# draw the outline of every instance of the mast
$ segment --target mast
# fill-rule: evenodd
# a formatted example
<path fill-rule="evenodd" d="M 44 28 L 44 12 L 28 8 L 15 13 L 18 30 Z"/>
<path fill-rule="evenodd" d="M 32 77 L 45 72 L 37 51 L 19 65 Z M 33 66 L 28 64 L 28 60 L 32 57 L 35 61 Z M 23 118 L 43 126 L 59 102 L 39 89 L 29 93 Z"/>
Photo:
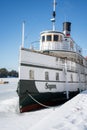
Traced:
<path fill-rule="evenodd" d="M 24 33 L 25 21 L 24 21 L 22 25 L 22 47 L 24 47 Z"/>
<path fill-rule="evenodd" d="M 52 17 L 51 21 L 53 24 L 53 31 L 55 31 L 55 23 L 56 11 L 55 13 L 56 9 L 56 3 L 57 5 L 56 0 L 54 0 L 53 3 L 53 19 Z"/>

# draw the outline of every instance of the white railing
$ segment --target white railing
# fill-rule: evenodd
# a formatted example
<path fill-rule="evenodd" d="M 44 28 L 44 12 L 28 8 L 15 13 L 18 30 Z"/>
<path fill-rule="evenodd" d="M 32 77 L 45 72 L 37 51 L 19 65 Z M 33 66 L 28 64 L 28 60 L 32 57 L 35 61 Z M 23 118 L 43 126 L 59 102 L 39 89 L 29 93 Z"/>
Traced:
<path fill-rule="evenodd" d="M 39 49 L 40 47 L 40 41 L 33 41 L 35 42 L 31 42 L 29 48 L 33 50 L 41 50 Z"/>
<path fill-rule="evenodd" d="M 38 41 L 34 41 L 36 42 L 32 42 L 30 45 L 30 49 L 37 50 L 44 50 L 42 51 L 51 50 L 60 50 L 69 51 L 76 52 L 80 54 L 82 54 L 82 48 L 75 43 L 76 42 L 71 43 L 68 41 L 64 41 L 56 43 L 51 44 L 53 43 L 44 43 L 46 42 L 41 43 L 41 49 L 40 46 L 40 42 Z"/>

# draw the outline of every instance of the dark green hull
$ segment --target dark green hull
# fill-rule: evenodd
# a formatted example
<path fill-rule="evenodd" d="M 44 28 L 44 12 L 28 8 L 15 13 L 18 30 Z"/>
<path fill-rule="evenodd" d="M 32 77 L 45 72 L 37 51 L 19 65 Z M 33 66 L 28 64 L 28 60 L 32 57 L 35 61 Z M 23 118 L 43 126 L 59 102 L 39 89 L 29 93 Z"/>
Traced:
<path fill-rule="evenodd" d="M 18 91 L 19 99 L 19 106 L 21 114 L 23 112 L 25 112 L 37 110 L 43 108 L 45 108 L 53 106 L 60 105 L 62 103 L 66 102 L 67 100 L 66 96 L 66 92 L 54 92 L 56 93 L 48 92 L 42 93 L 38 92 L 36 88 L 35 83 L 34 81 L 25 81 L 21 80 L 19 83 L 17 93 Z M 74 91 L 76 92 L 69 92 L 69 99 L 70 99 L 79 93 L 77 92 L 79 91 Z"/>

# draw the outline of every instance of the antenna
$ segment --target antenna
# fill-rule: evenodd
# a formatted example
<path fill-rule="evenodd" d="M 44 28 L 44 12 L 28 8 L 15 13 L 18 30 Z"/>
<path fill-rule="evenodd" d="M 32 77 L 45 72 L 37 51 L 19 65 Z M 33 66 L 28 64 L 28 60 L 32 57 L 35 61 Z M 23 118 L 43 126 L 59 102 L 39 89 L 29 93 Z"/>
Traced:
<path fill-rule="evenodd" d="M 53 19 L 52 17 L 51 21 L 53 24 L 53 32 L 55 29 L 55 20 L 56 12 L 55 14 L 56 7 L 56 3 L 57 5 L 56 0 L 54 0 L 53 3 Z"/>
<path fill-rule="evenodd" d="M 22 25 L 22 47 L 24 47 L 24 33 L 25 21 L 24 21 Z"/>

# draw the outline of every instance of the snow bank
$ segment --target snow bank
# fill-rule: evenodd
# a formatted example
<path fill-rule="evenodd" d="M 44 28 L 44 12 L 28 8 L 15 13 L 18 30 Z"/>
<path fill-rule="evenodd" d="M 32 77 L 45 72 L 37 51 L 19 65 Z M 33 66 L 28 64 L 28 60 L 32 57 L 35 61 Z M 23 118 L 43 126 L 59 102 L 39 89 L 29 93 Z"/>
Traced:
<path fill-rule="evenodd" d="M 17 97 L 13 97 L 15 98 L 5 100 L 0 102 L 0 115 L 2 113 L 6 113 L 8 114 L 11 113 L 9 114 L 17 112 L 19 113 L 18 100 L 18 98 Z"/>
<path fill-rule="evenodd" d="M 17 85 L 18 79 L 19 78 L 2 78 L 3 81 L 7 81 L 10 83 L 6 84 L 1 84 L 0 87 L 0 115 L 1 113 L 5 114 L 8 113 L 6 114 L 13 113 L 20 111 L 18 109 L 18 98 L 16 92 Z"/>
<path fill-rule="evenodd" d="M 37 124 L 30 129 L 27 130 L 87 130 L 87 91 L 85 91 L 69 101 L 69 102 L 66 103 L 58 109 L 54 109 L 56 110 L 51 113 L 50 114 L 50 115 L 46 117 Z"/>

